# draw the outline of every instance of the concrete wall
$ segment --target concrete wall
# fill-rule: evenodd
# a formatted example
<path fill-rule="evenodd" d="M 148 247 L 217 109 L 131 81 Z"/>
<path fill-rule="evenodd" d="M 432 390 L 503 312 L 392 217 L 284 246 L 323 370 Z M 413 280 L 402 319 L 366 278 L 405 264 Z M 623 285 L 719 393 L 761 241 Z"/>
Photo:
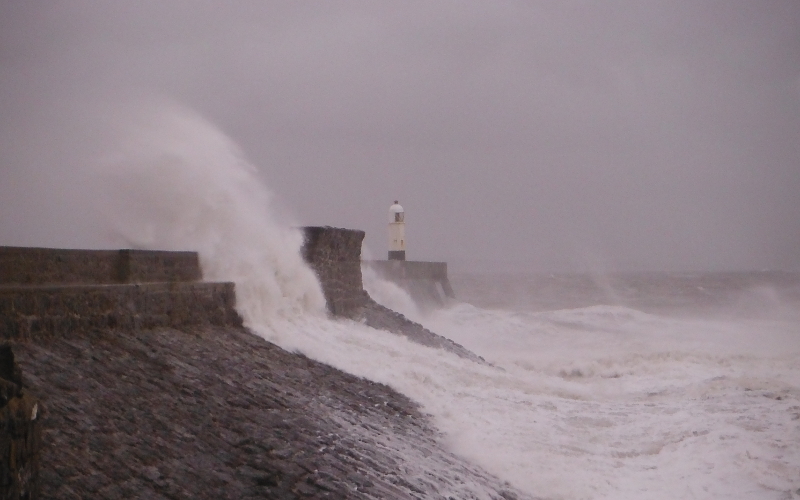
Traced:
<path fill-rule="evenodd" d="M 129 250 L 80 250 L 18 247 L 0 247 L 0 285 L 81 284 L 95 284 L 196 281 L 202 279 L 197 252 L 180 252 Z"/>
<path fill-rule="evenodd" d="M 305 242 L 302 251 L 303 258 L 316 273 L 320 281 L 329 311 L 334 315 L 348 317 L 357 317 L 367 298 L 362 286 L 361 263 L 361 246 L 365 235 L 365 231 L 327 227 L 304 227 Z"/>

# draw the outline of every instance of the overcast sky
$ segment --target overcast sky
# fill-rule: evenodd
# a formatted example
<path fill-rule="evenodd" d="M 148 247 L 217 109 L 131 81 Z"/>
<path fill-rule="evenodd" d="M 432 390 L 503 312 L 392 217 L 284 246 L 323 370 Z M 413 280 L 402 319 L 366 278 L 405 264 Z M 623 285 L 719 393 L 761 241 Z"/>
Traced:
<path fill-rule="evenodd" d="M 297 224 L 363 228 L 374 257 L 385 257 L 387 209 L 396 198 L 406 209 L 409 260 L 447 260 L 460 269 L 478 266 L 524 270 L 605 270 L 800 269 L 800 4 L 797 0 L 441 1 L 286 2 L 70 1 L 31 2 L 0 0 L 0 244 L 83 245 L 64 234 L 81 235 L 78 196 L 87 201 L 82 185 L 70 185 L 69 164 L 85 160 L 89 146 L 75 130 L 95 130 L 103 120 L 115 120 L 114 102 L 141 96 L 166 96 L 195 110 L 234 139 Z"/>

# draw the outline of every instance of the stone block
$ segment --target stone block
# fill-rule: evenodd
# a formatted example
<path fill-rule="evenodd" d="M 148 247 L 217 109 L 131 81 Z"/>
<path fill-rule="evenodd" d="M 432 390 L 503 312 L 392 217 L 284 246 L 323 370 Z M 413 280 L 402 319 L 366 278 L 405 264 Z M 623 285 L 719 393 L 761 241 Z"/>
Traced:
<path fill-rule="evenodd" d="M 325 296 L 328 309 L 332 315 L 352 318 L 357 316 L 365 302 L 365 292 L 363 291 L 361 269 L 361 246 L 365 233 L 359 230 L 325 227 L 304 227 L 305 238 L 302 253 L 304 259 L 318 276 Z"/>
<path fill-rule="evenodd" d="M 181 252 L 138 250 L 83 250 L 17 247 L 0 246 L 0 285 L 91 284 L 137 283 L 152 282 L 184 282 L 201 280 L 201 273 L 197 252 Z"/>
<path fill-rule="evenodd" d="M 10 286 L 0 286 L 0 338 L 11 339 L 28 339 L 54 336 L 61 337 L 75 333 L 107 328 L 126 329 L 150 328 L 161 326 L 178 327 L 203 324 L 241 326 L 242 320 L 235 309 L 235 289 L 233 283 L 178 282 L 172 283 L 119 284 L 113 285 Z"/>

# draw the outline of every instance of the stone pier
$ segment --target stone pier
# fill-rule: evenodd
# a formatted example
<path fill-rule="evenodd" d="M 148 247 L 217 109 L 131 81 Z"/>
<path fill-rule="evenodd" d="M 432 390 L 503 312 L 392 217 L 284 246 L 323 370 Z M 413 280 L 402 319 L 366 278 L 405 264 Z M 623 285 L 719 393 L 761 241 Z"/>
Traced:
<path fill-rule="evenodd" d="M 214 283 L 202 282 L 197 252 L 176 252 L 133 250 L 79 250 L 13 247 L 0 247 L 0 339 L 26 339 L 42 336 L 67 336 L 75 332 L 109 328 L 136 329 L 163 326 L 175 327 L 206 324 L 217 325 L 241 325 L 241 319 L 235 309 L 234 283 Z"/>

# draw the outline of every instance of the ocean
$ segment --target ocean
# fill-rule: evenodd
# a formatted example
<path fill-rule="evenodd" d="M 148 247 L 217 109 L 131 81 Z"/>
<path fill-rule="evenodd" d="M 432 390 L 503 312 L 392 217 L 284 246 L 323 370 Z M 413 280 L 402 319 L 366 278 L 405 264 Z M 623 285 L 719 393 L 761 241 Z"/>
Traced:
<path fill-rule="evenodd" d="M 547 498 L 670 499 L 678 498 L 773 499 L 800 498 L 800 274 L 756 271 L 751 273 L 645 273 L 604 276 L 594 275 L 456 274 L 450 277 L 459 299 L 444 308 L 423 312 L 400 290 L 365 273 L 365 285 L 375 299 L 483 356 L 493 367 L 473 366 L 455 361 L 437 365 L 437 356 L 397 360 L 395 374 L 382 379 L 421 402 L 434 417 L 453 450 L 531 494 Z"/>
<path fill-rule="evenodd" d="M 199 251 L 205 280 L 235 281 L 238 308 L 248 329 L 288 350 L 297 351 L 358 376 L 385 383 L 418 402 L 439 430 L 445 447 L 535 497 L 558 499 L 800 499 L 800 295 L 797 275 L 784 273 L 733 273 L 590 275 L 454 274 L 451 278 L 458 300 L 436 309 L 417 304 L 398 287 L 364 272 L 365 289 L 378 301 L 482 356 L 488 363 L 477 363 L 353 321 L 327 318 L 320 286 L 300 257 L 301 233 L 272 215 L 271 194 L 237 146 L 214 126 L 186 109 L 161 108 L 148 116 L 148 127 L 128 131 L 122 148 L 89 171 L 87 177 L 103 187 L 95 203 L 107 220 L 104 229 L 110 247 Z M 409 457 L 407 466 L 413 468 L 420 451 L 392 443 Z M 437 475 L 429 464 L 425 470 L 404 469 L 405 474 Z"/>

